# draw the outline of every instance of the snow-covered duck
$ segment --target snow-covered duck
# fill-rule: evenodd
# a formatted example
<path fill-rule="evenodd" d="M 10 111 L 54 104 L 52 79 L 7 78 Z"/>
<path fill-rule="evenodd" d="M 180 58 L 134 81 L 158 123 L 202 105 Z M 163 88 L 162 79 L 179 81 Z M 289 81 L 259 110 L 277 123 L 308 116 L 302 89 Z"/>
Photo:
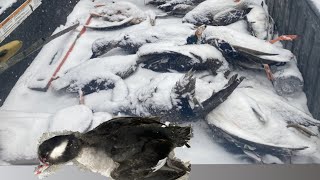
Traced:
<path fill-rule="evenodd" d="M 259 162 L 266 163 L 288 163 L 299 155 L 311 157 L 313 153 L 319 151 L 318 145 L 320 141 L 318 136 L 319 132 L 317 128 L 320 126 L 320 122 L 301 110 L 289 104 L 287 100 L 276 95 L 271 91 L 248 87 L 238 87 L 226 101 L 206 116 L 207 120 L 215 135 L 238 147 L 249 156 Z"/>
<path fill-rule="evenodd" d="M 196 80 L 190 70 L 186 75 L 179 73 L 159 73 L 140 89 L 136 91 L 131 89 L 128 85 L 132 73 L 136 70 L 137 55 L 129 55 L 127 56 L 117 56 L 93 59 L 70 70 L 64 75 L 52 82 L 52 86 L 54 90 L 59 91 L 66 90 L 67 93 L 80 93 L 85 96 L 86 105 L 90 107 L 93 111 L 102 111 L 115 114 L 122 113 L 131 115 L 178 116 L 182 118 L 173 118 L 184 121 L 188 119 L 188 115 L 181 113 L 181 109 L 188 109 L 187 113 L 191 113 L 198 117 L 205 115 L 209 109 L 211 110 L 223 102 L 242 81 L 244 77 L 238 78 L 236 75 L 230 78 L 229 83 L 222 72 L 218 74 L 223 77 L 221 82 L 217 82 L 221 87 L 217 89 L 218 93 L 213 94 L 206 92 L 202 92 L 201 98 L 206 97 L 198 102 L 194 96 L 196 85 Z M 158 96 L 163 98 L 160 104 L 155 103 L 151 103 L 152 109 L 147 102 L 153 102 L 152 97 Z M 139 76 L 139 70 L 133 75 Z M 202 81 L 199 78 L 197 82 L 201 84 Z M 213 83 L 207 86 L 215 86 Z M 190 105 L 189 102 L 197 105 Z M 143 113 L 139 110 L 144 109 Z M 198 88 L 203 90 L 202 86 Z"/>
<path fill-rule="evenodd" d="M 194 26 L 189 24 L 178 24 L 175 22 L 167 24 L 160 24 L 155 26 L 144 28 L 137 30 L 129 32 L 125 32 L 124 34 L 117 36 L 111 37 L 106 37 L 100 38 L 94 41 L 92 45 L 92 58 L 98 57 L 107 53 L 111 50 L 115 48 L 119 47 L 129 53 L 136 53 L 141 46 L 147 43 L 166 42 L 174 42 L 178 45 L 182 45 L 185 44 L 185 39 L 192 34 L 194 30 Z"/>
<path fill-rule="evenodd" d="M 229 63 L 235 67 L 242 67 L 248 69 L 265 70 L 268 78 L 272 82 L 277 93 L 284 96 L 292 96 L 301 93 L 303 88 L 303 79 L 300 73 L 295 66 L 296 62 L 296 58 L 292 52 L 272 43 L 281 40 L 292 40 L 297 37 L 294 35 L 284 35 L 279 37 L 271 42 L 260 39 L 245 33 L 238 32 L 228 27 L 220 26 L 209 26 L 201 25 L 195 32 L 195 33 L 187 38 L 187 43 L 190 44 L 202 43 L 207 44 L 211 44 L 221 51 L 223 55 Z"/>
<path fill-rule="evenodd" d="M 261 6 L 257 5 L 253 5 L 249 6 L 251 8 L 250 13 L 246 14 L 245 19 L 247 23 L 247 27 L 249 32 L 254 36 L 260 39 L 267 40 L 271 40 L 275 38 L 275 33 L 276 35 L 275 28 L 275 24 L 272 18 L 264 7 L 264 2 L 263 0 Z"/>
<path fill-rule="evenodd" d="M 173 119 L 180 122 L 195 121 L 202 119 L 210 112 L 226 100 L 243 80 L 245 78 L 236 76 L 238 75 L 233 75 L 229 80 L 222 77 L 211 83 L 194 77 L 193 72 L 189 72 L 184 75 L 180 73 L 162 73 L 151 79 L 150 83 L 140 88 L 130 95 L 130 103 L 126 110 L 128 114 L 131 114 L 139 116 L 160 116 L 164 119 Z"/>
<path fill-rule="evenodd" d="M 274 37 L 274 22 L 264 7 L 264 1 L 261 2 L 261 4 L 256 4 L 256 2 L 245 0 L 207 0 L 198 6 L 184 17 L 183 22 L 191 23 L 197 25 L 201 25 L 226 26 L 241 20 L 245 20 L 247 24 L 247 29 L 252 35 L 261 39 L 268 40 L 272 40 Z"/>
<path fill-rule="evenodd" d="M 221 51 L 224 56 L 229 63 L 234 65 L 238 65 L 245 68 L 254 69 L 268 69 L 265 65 L 271 65 L 279 63 L 284 63 L 289 62 L 295 58 L 292 52 L 281 47 L 272 44 L 266 41 L 244 33 L 238 32 L 230 28 L 223 26 L 206 26 L 204 25 L 199 27 L 201 30 L 200 36 L 197 32 L 189 37 L 188 36 L 187 42 L 190 44 L 194 44 L 200 41 L 202 43 L 206 44 L 210 44 L 214 46 Z M 267 71 L 268 76 L 271 81 L 272 77 L 271 71 Z"/>
<path fill-rule="evenodd" d="M 53 137 L 43 137 L 38 148 L 38 157 L 41 163 L 36 169 L 35 174 L 42 176 L 53 173 L 58 167 L 71 161 L 80 168 L 84 169 L 110 177 L 116 180 L 135 179 L 151 179 L 155 180 L 166 179 L 170 179 L 174 180 L 184 176 L 187 177 L 191 169 L 189 165 L 174 157 L 173 149 L 184 146 L 190 147 L 188 143 L 192 136 L 192 131 L 191 127 L 182 127 L 174 125 L 167 125 L 163 123 L 157 117 L 118 117 L 105 122 L 101 124 L 94 129 L 86 133 L 72 132 L 68 132 L 63 135 L 56 135 Z"/>
<path fill-rule="evenodd" d="M 54 90 L 58 91 L 65 90 L 69 93 L 77 93 L 82 90 L 83 95 L 85 95 L 104 90 L 112 89 L 116 90 L 118 94 L 123 94 L 117 98 L 121 97 L 124 98 L 128 94 L 128 90 L 125 83 L 124 83 L 123 79 L 131 75 L 136 69 L 137 65 L 136 66 L 137 56 L 135 55 L 129 55 L 127 56 L 113 56 L 105 58 L 99 58 L 91 59 L 75 67 L 70 69 L 62 76 L 56 79 L 52 82 L 52 86 Z"/>
<path fill-rule="evenodd" d="M 162 25 L 158 25 L 154 27 L 150 27 L 150 30 L 146 31 L 144 29 L 135 31 L 113 38 L 102 38 L 98 39 L 93 43 L 92 48 L 93 53 L 91 58 L 102 56 L 115 48 L 120 47 L 128 53 L 137 53 L 139 58 L 136 64 L 143 64 L 143 67 L 160 72 L 167 72 L 171 70 L 181 71 L 198 70 L 210 70 L 214 75 L 221 66 L 228 67 L 227 63 L 221 53 L 212 46 L 206 45 L 186 45 L 186 38 L 193 33 L 194 29 L 193 25 L 183 24 L 172 24 L 172 26 Z"/>
<path fill-rule="evenodd" d="M 155 5 L 160 9 L 166 12 L 168 16 L 169 15 L 178 16 L 183 16 L 193 9 L 194 8 L 199 4 L 206 0 L 150 0 L 145 2 L 147 3 L 145 4 L 150 4 Z"/>
<path fill-rule="evenodd" d="M 175 71 L 182 72 L 191 70 L 198 71 L 205 70 L 209 70 L 214 75 L 221 71 L 228 71 L 228 64 L 220 52 L 214 47 L 206 44 L 194 45 L 184 45 L 178 46 L 171 43 L 150 43 L 142 46 L 137 53 L 139 57 L 138 64 L 142 64 L 142 67 L 155 71 L 160 72 L 166 72 Z"/>
<path fill-rule="evenodd" d="M 104 30 L 109 29 L 121 28 L 122 27 L 138 24 L 148 19 L 149 18 L 151 24 L 154 25 L 154 23 L 156 16 L 154 12 L 152 11 L 144 11 L 142 10 L 134 4 L 126 1 L 111 1 L 113 2 L 102 4 L 96 5 L 96 8 L 91 12 L 91 16 L 94 17 L 93 21 L 88 25 L 87 26 L 88 28 Z"/>
<path fill-rule="evenodd" d="M 249 2 L 243 0 L 239 1 L 229 0 L 208 0 L 201 3 L 197 6 L 191 11 L 186 14 L 183 19 L 183 22 L 191 23 L 197 25 L 204 25 L 202 24 L 220 26 L 224 25 L 228 25 L 237 21 L 244 19 L 247 14 L 251 11 L 252 7 L 250 7 L 251 3 L 247 3 Z"/>

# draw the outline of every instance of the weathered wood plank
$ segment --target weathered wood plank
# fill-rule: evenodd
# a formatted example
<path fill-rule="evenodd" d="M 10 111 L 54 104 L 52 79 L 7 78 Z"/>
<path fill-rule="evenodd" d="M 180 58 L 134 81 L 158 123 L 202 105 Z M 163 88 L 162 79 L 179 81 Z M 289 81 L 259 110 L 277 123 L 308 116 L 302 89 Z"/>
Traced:
<path fill-rule="evenodd" d="M 270 14 L 275 20 L 280 34 L 295 34 L 299 35 L 299 39 L 292 42 L 284 42 L 285 47 L 293 52 L 297 56 L 298 62 L 298 66 L 304 78 L 305 84 L 305 90 L 308 100 L 308 106 L 314 117 L 320 119 L 320 77 L 319 79 L 320 72 L 320 13 L 317 7 L 309 0 L 267 0 L 266 3 L 268 5 Z"/>

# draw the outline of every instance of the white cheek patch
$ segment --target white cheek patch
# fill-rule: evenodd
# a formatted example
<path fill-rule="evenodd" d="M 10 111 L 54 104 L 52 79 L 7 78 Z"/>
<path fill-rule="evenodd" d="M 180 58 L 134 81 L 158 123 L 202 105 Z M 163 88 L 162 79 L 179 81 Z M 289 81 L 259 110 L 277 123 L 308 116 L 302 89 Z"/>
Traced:
<path fill-rule="evenodd" d="M 58 146 L 54 148 L 50 155 L 50 158 L 55 159 L 59 157 L 64 153 L 66 148 L 68 144 L 68 141 L 65 141 L 63 142 Z"/>

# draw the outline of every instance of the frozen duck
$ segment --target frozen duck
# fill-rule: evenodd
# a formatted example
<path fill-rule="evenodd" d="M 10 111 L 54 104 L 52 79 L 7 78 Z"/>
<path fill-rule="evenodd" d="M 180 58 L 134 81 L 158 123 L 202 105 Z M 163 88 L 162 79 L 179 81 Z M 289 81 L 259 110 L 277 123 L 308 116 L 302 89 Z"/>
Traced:
<path fill-rule="evenodd" d="M 185 75 L 178 73 L 162 73 L 151 79 L 150 83 L 134 92 L 134 93 L 130 95 L 131 99 L 130 108 L 126 111 L 130 114 L 141 116 L 160 116 L 164 119 L 173 120 L 181 122 L 192 121 L 196 121 L 201 118 L 203 118 L 211 111 L 224 102 L 242 81 L 243 77 L 238 78 L 237 75 L 232 76 L 229 80 L 222 80 L 222 82 L 210 83 L 200 79 L 197 79 L 189 72 Z"/>
<path fill-rule="evenodd" d="M 212 72 L 212 74 L 216 75 L 218 70 L 222 67 L 224 71 L 228 69 L 228 64 L 220 52 L 214 47 L 206 44 L 196 45 L 184 45 L 178 46 L 171 43 L 150 43 L 142 46 L 137 53 L 139 57 L 138 64 L 142 63 L 144 68 L 150 69 L 154 71 L 161 72 L 169 72 L 173 70 L 180 72 L 192 70 L 196 71 L 201 70 L 208 70 Z"/>
<path fill-rule="evenodd" d="M 195 34 L 187 38 L 187 41 L 189 44 L 194 43 L 201 41 L 201 43 L 210 44 L 214 46 L 221 51 L 224 56 L 229 63 L 235 65 L 250 69 L 266 69 L 267 74 L 270 80 L 272 80 L 272 73 L 268 70 L 269 65 L 289 62 L 295 58 L 292 52 L 281 47 L 272 44 L 268 42 L 250 35 L 244 33 L 238 32 L 230 28 L 223 26 L 206 26 L 204 25 L 199 27 Z M 196 34 L 200 31 L 200 35 Z"/>
<path fill-rule="evenodd" d="M 262 6 L 256 5 L 250 5 L 249 7 L 251 8 L 250 13 L 246 14 L 245 19 L 248 25 L 248 29 L 251 34 L 256 37 L 260 39 L 266 40 L 270 40 L 274 39 L 275 30 L 275 26 L 274 22 L 272 18 L 264 8 L 264 0 L 261 5 Z"/>
<path fill-rule="evenodd" d="M 93 22 L 91 22 L 91 24 L 87 26 L 88 28 L 99 29 L 103 30 L 104 29 L 111 29 L 124 27 L 141 23 L 143 21 L 147 20 L 147 18 L 151 18 L 150 21 L 154 21 L 156 17 L 152 11 L 144 11 L 142 10 L 134 4 L 126 1 L 113 1 L 109 3 L 96 5 L 96 6 L 95 10 L 91 12 L 91 16 L 95 18 Z"/>
<path fill-rule="evenodd" d="M 239 1 L 226 0 L 222 2 L 222 0 L 207 0 L 201 4 L 196 8 L 184 17 L 183 21 L 197 25 L 202 25 L 202 24 L 218 26 L 224 26 L 229 25 L 236 22 L 240 20 L 245 20 L 247 24 L 247 28 L 250 33 L 254 36 L 260 39 L 267 40 L 272 40 L 274 36 L 274 22 L 273 20 L 264 7 L 264 0 L 260 5 L 247 0 L 237 0 Z M 215 8 L 209 8 L 213 6 Z"/>
<path fill-rule="evenodd" d="M 204 0 L 149 0 L 151 1 L 147 1 L 146 4 L 150 4 L 155 5 L 160 9 L 164 11 L 169 15 L 179 16 L 183 16 L 190 11 L 201 2 L 206 1 Z"/>
<path fill-rule="evenodd" d="M 286 100 L 268 91 L 245 87 L 239 87 L 234 92 L 227 100 L 213 111 L 206 117 L 210 127 L 214 130 L 215 134 L 240 148 L 248 155 L 258 161 L 267 163 L 268 157 L 273 156 L 278 158 L 285 162 L 292 156 L 308 156 L 312 157 L 315 152 L 319 152 L 319 144 L 318 131 L 316 127 L 320 125 L 320 121 L 315 120 L 310 116 L 292 105 L 288 104 Z"/>
<path fill-rule="evenodd" d="M 186 14 L 183 19 L 183 22 L 191 23 L 197 25 L 204 25 L 202 24 L 219 26 L 228 25 L 240 20 L 244 19 L 246 15 L 250 12 L 253 7 L 250 7 L 251 3 L 248 2 L 243 0 L 239 1 L 229 0 L 207 0 L 203 2 L 202 2 L 191 11 Z"/>
<path fill-rule="evenodd" d="M 207 0 L 199 5 L 193 10 L 187 14 L 183 17 L 183 22 L 191 23 L 197 25 L 226 26 L 234 23 L 241 20 L 245 21 L 247 25 L 247 29 L 250 34 L 260 39 L 272 41 L 275 37 L 275 24 L 272 18 L 266 10 L 264 1 L 261 1 L 262 4 L 258 4 L 260 1 L 242 0 Z M 286 37 L 281 37 L 280 40 L 288 40 L 284 38 Z M 291 36 L 290 40 L 297 38 L 292 36 Z"/>
<path fill-rule="evenodd" d="M 119 47 L 126 51 L 130 53 L 136 53 L 141 46 L 147 43 L 166 42 L 174 42 L 181 45 L 185 44 L 185 40 L 189 35 L 193 33 L 194 29 L 193 25 L 187 24 L 183 24 L 172 23 L 168 24 L 161 24 L 143 29 L 127 32 L 121 35 L 113 37 L 100 38 L 94 41 L 92 45 L 92 53 L 93 53 L 91 58 L 95 58 L 104 54 L 115 48 Z"/>
<path fill-rule="evenodd" d="M 113 89 L 124 94 L 128 94 L 125 82 L 124 83 L 122 78 L 126 78 L 135 71 L 136 67 L 136 62 L 137 58 L 136 55 L 129 55 L 127 56 L 114 56 L 102 58 L 91 59 L 69 70 L 62 76 L 52 82 L 52 86 L 55 91 L 65 90 L 70 93 L 77 93 L 82 90 L 83 95 L 85 95 L 104 90 Z"/>
<path fill-rule="evenodd" d="M 38 157 L 41 163 L 34 173 L 39 175 L 52 173 L 61 165 L 72 162 L 80 168 L 89 170 L 117 180 L 132 179 L 170 179 L 175 180 L 190 173 L 190 166 L 188 166 L 180 160 L 174 157 L 173 150 L 178 147 L 186 146 L 189 147 L 188 142 L 192 136 L 192 131 L 191 127 L 182 127 L 174 125 L 167 125 L 159 121 L 159 118 L 153 117 L 118 117 L 105 122 L 101 124 L 92 130 L 85 133 L 73 132 L 69 132 L 64 134 L 42 139 L 38 148 Z"/>

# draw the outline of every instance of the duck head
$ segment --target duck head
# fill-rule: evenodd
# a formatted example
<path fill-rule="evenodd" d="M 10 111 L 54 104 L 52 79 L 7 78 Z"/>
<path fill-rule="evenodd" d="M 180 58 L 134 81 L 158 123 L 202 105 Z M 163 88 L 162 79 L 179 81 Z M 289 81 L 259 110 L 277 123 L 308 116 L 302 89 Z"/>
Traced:
<path fill-rule="evenodd" d="M 41 143 L 38 148 L 38 157 L 40 161 L 42 164 L 38 166 L 37 170 L 36 168 L 35 174 L 40 174 L 48 168 L 53 165 L 57 165 L 64 164 L 74 159 L 74 158 L 78 156 L 78 155 L 81 150 L 81 142 L 75 135 L 71 134 L 69 135 L 62 135 L 53 137 Z"/>
<path fill-rule="evenodd" d="M 196 29 L 195 33 L 188 37 L 187 40 L 187 44 L 199 44 L 204 30 L 207 28 L 207 25 L 200 25 L 202 26 L 198 26 Z"/>

